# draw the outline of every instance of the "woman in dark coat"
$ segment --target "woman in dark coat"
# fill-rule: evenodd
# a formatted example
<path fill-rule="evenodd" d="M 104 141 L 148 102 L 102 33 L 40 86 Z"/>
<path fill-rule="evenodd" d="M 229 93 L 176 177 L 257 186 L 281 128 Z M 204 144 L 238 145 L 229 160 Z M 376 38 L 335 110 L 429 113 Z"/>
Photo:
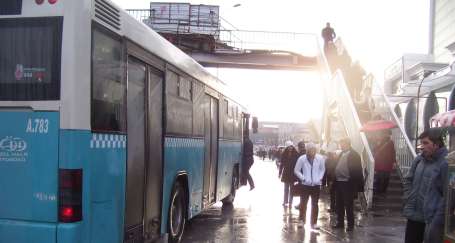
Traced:
<path fill-rule="evenodd" d="M 281 157 L 281 161 L 279 169 L 279 176 L 284 184 L 284 193 L 283 206 L 288 206 L 286 205 L 292 206 L 293 198 L 292 194 L 291 189 L 293 185 L 297 180 L 296 176 L 294 174 L 294 168 L 299 157 L 298 151 L 294 147 L 291 142 L 291 145 L 287 146 L 283 153 Z"/>

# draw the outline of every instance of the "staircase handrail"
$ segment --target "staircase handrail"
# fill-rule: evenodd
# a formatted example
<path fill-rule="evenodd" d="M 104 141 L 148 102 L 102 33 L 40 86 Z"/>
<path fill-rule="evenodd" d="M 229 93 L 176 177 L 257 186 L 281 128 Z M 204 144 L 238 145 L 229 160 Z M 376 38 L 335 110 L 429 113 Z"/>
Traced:
<path fill-rule="evenodd" d="M 374 84 L 374 88 L 379 91 L 380 97 L 383 99 L 379 101 L 384 102 L 386 109 L 381 111 L 380 115 L 387 119 L 394 121 L 397 125 L 399 130 L 393 129 L 392 135 L 392 139 L 395 145 L 396 150 L 397 154 L 397 165 L 398 169 L 397 171 L 402 181 L 404 174 L 405 176 L 410 167 L 412 162 L 416 156 L 416 151 L 415 153 L 414 147 L 407 136 L 402 123 L 396 114 L 388 98 L 374 76 L 372 75 L 372 83 Z M 335 42 L 339 54 L 347 50 L 340 37 Z M 378 98 L 374 101 L 378 102 Z"/>
<path fill-rule="evenodd" d="M 324 94 L 327 98 L 325 101 L 323 115 L 327 117 L 329 103 L 337 102 L 338 108 L 342 110 L 338 112 L 343 119 L 343 121 L 346 132 L 350 138 L 353 146 L 356 151 L 360 152 L 362 160 L 362 171 L 366 181 L 363 196 L 363 206 L 371 209 L 373 200 L 374 159 L 367 139 L 364 133 L 360 132 L 361 124 L 358 114 L 342 73 L 338 68 L 333 75 L 324 51 L 321 46 L 315 35 L 319 51 L 318 60 L 321 70 L 321 74 L 327 75 L 321 79 L 324 81 Z M 350 113 L 352 121 L 353 118 L 354 127 L 350 126 L 348 127 L 345 122 Z M 340 42 L 342 40 L 338 38 Z M 329 100 L 331 98 L 334 100 Z"/>
<path fill-rule="evenodd" d="M 394 131 L 392 134 L 392 138 L 396 148 L 398 145 L 398 149 L 396 149 L 398 156 L 397 165 L 398 169 L 397 171 L 402 181 L 407 172 L 410 168 L 413 160 L 417 155 L 413 145 L 406 134 L 404 127 L 400 120 L 396 114 L 388 98 L 380 86 L 377 81 L 373 75 L 373 83 L 378 91 L 383 100 L 386 105 L 387 110 L 389 114 L 388 113 L 386 118 L 383 109 L 381 116 L 388 119 L 392 120 L 398 127 L 398 131 Z M 404 141 L 404 148 L 400 145 L 402 145 L 402 141 Z M 404 155 L 400 154 L 404 152 L 406 153 Z M 402 150 L 405 149 L 406 151 Z"/>

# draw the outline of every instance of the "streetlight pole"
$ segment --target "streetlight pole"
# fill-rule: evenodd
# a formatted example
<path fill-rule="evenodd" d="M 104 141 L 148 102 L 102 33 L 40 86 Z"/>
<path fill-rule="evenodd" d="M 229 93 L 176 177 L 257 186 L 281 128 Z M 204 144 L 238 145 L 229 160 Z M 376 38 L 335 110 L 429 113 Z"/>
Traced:
<path fill-rule="evenodd" d="M 417 151 L 418 136 L 419 126 L 419 112 L 420 100 L 419 102 L 420 97 L 420 93 L 421 87 L 425 78 L 426 78 L 433 73 L 435 72 L 433 71 L 424 71 L 423 77 L 422 78 L 418 87 L 417 94 L 417 100 L 416 117 L 416 121 L 415 138 L 415 150 Z"/>

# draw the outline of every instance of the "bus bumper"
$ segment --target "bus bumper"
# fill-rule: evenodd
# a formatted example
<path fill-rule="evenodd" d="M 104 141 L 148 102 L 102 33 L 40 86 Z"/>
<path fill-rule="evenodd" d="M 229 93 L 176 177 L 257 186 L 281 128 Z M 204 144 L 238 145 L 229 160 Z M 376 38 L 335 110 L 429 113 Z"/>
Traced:
<path fill-rule="evenodd" d="M 57 242 L 60 243 L 78 243 L 83 242 L 82 235 L 83 235 L 81 223 L 71 223 L 65 224 L 59 223 L 57 229 Z"/>
<path fill-rule="evenodd" d="M 56 224 L 52 223 L 42 223 L 25 221 L 15 220 L 4 220 L 0 219 L 0 242 L 28 243 L 31 242 L 37 242 L 56 243 Z"/>

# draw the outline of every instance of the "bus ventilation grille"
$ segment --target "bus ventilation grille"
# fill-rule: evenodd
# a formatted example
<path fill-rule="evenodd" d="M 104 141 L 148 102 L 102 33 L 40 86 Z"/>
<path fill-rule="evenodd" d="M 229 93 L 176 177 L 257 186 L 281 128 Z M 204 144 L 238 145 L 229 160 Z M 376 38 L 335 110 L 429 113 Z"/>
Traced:
<path fill-rule="evenodd" d="M 120 14 L 119 10 L 104 0 L 95 0 L 95 17 L 104 23 L 112 27 L 117 30 L 120 30 Z"/>

